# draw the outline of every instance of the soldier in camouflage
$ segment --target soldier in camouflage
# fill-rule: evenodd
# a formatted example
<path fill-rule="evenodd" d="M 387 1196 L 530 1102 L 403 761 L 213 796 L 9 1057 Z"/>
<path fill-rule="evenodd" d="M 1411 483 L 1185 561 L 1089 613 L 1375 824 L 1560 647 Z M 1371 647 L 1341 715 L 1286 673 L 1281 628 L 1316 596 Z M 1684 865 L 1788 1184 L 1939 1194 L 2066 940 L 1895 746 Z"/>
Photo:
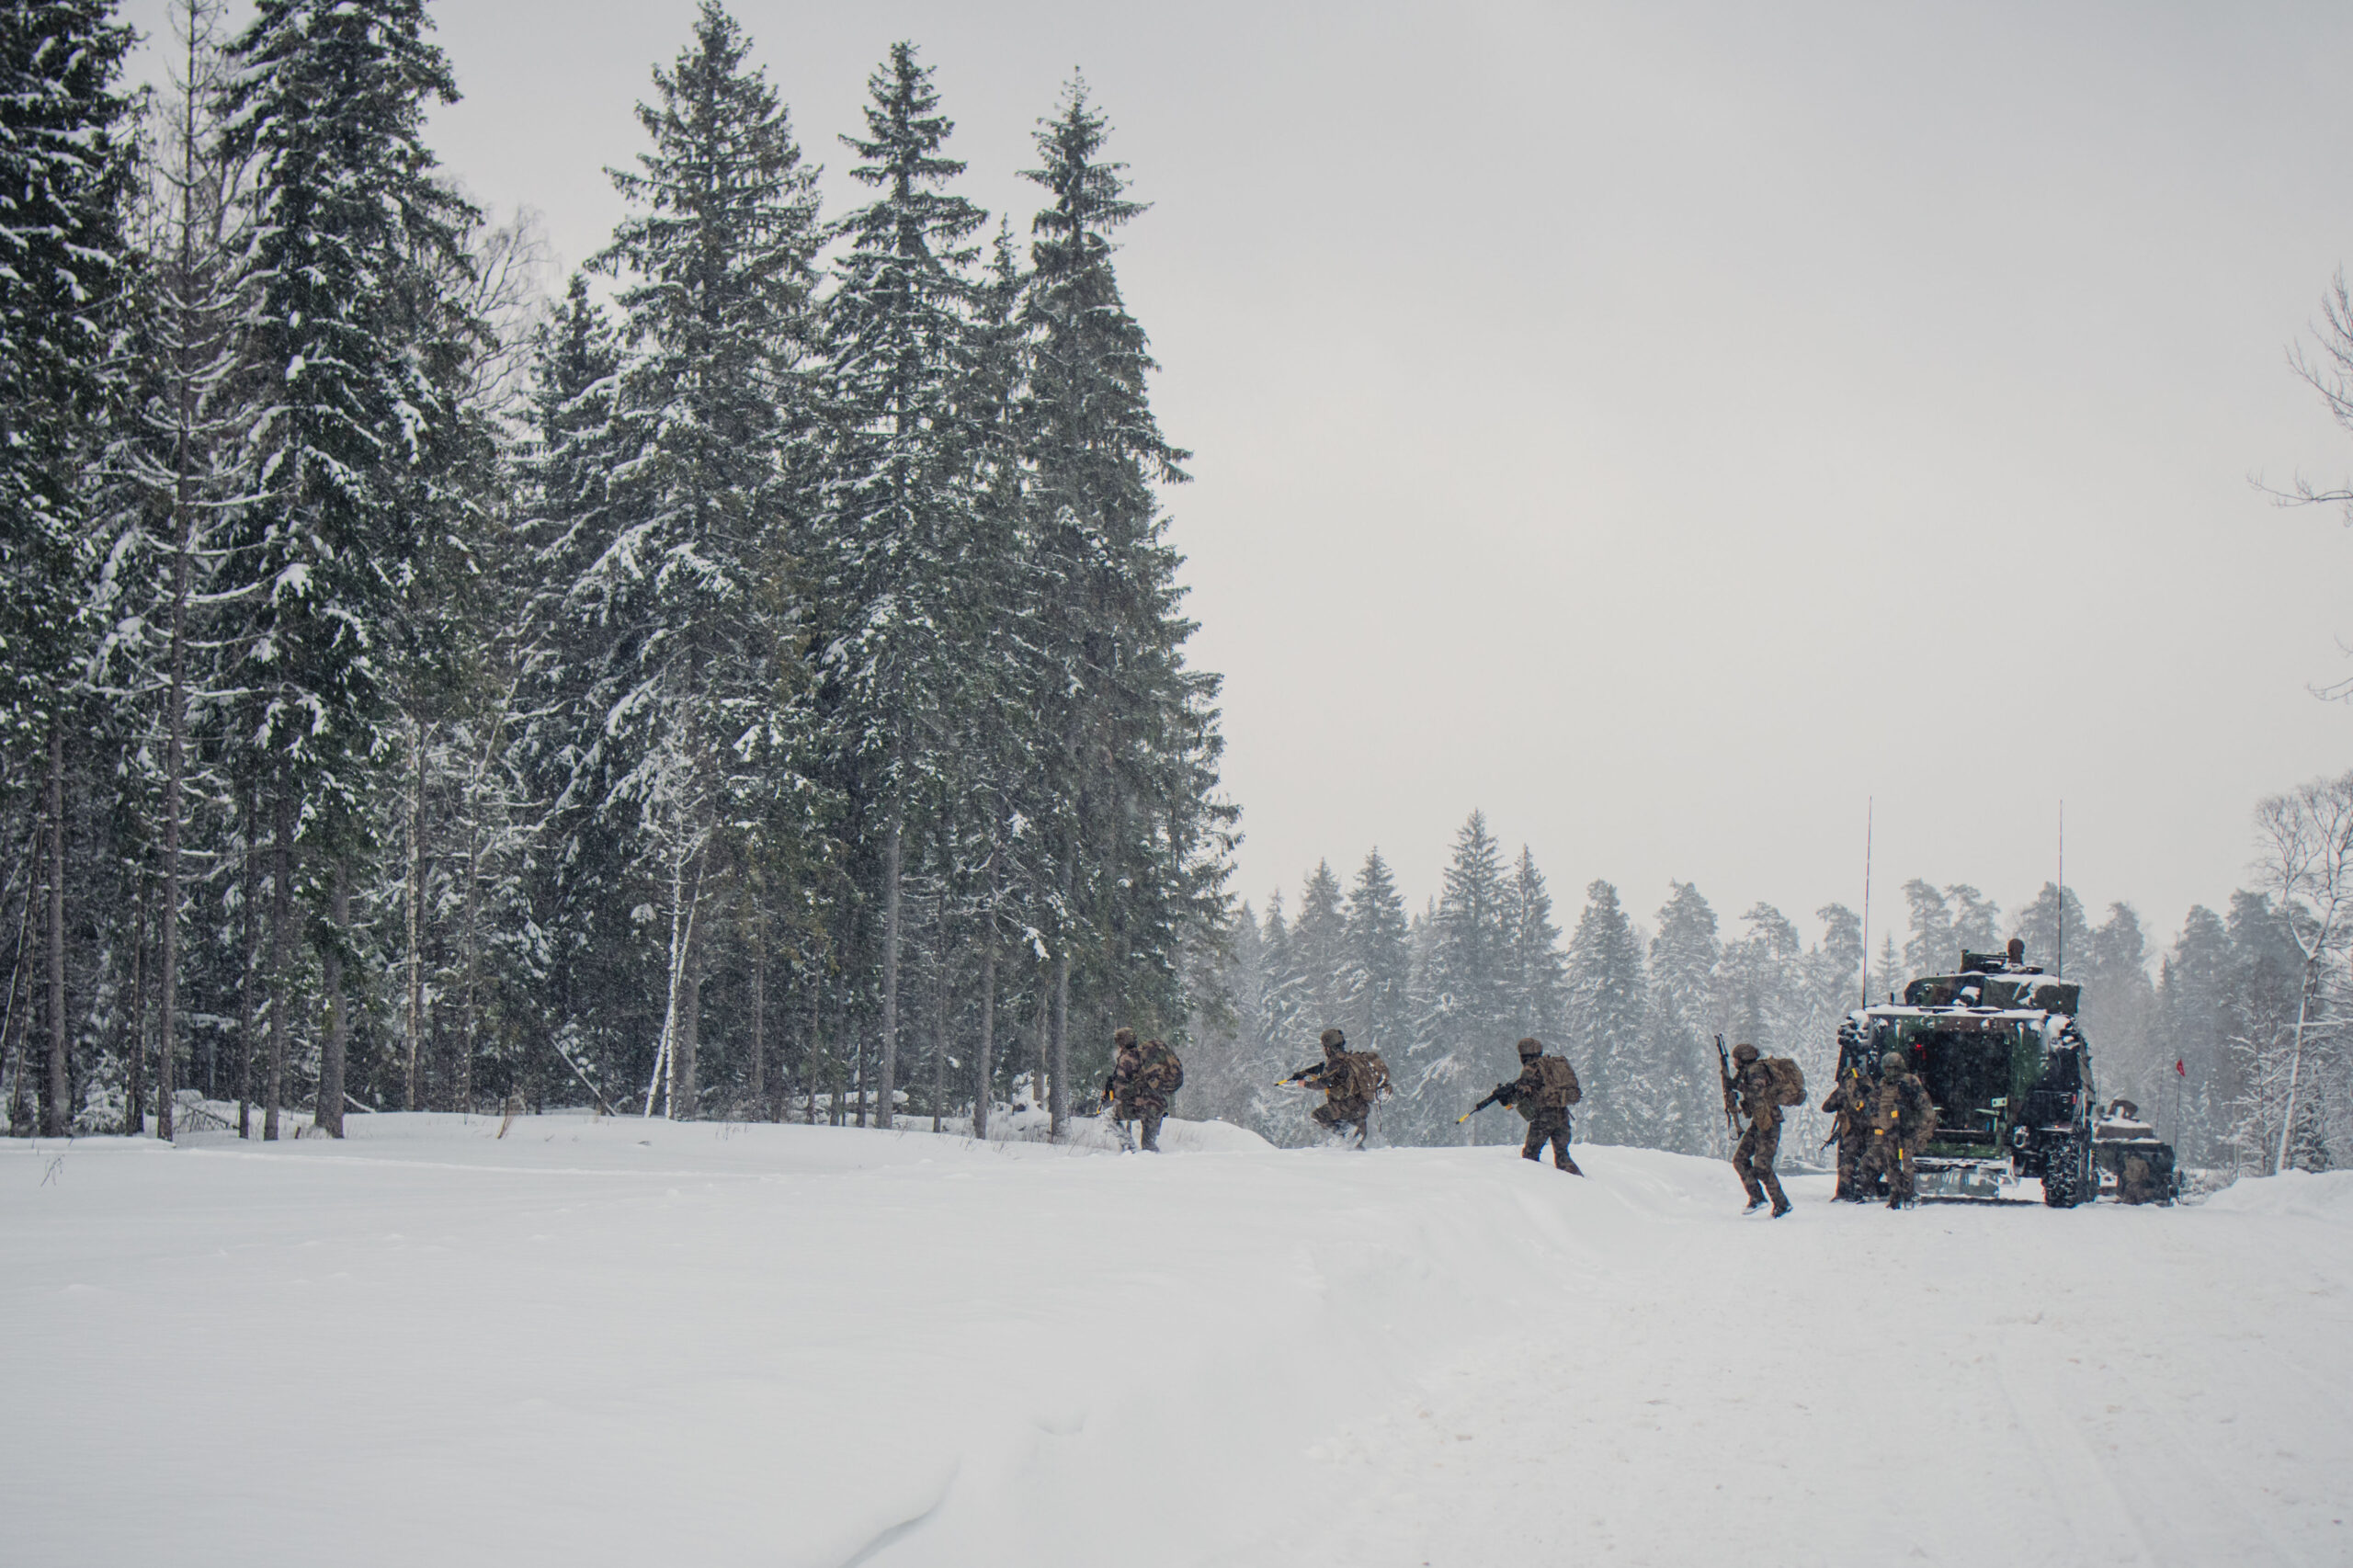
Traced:
<path fill-rule="evenodd" d="M 1904 1052 L 1892 1049 L 1882 1056 L 1880 1079 L 1869 1091 L 1865 1114 L 1867 1144 L 1860 1174 L 1865 1192 L 1883 1175 L 1887 1183 L 1890 1208 L 1908 1208 L 1915 1204 L 1914 1159 L 1917 1150 L 1932 1137 L 1938 1111 L 1922 1080 L 1911 1071 Z"/>
<path fill-rule="evenodd" d="M 1820 1108 L 1834 1118 L 1833 1134 L 1837 1149 L 1836 1201 L 1863 1202 L 1867 1195 L 1861 1171 L 1864 1151 L 1869 1142 L 1868 1106 L 1871 1086 L 1859 1064 L 1847 1067 Z"/>
<path fill-rule="evenodd" d="M 1377 1057 L 1347 1051 L 1344 1032 L 1336 1028 L 1326 1028 L 1319 1039 L 1326 1059 L 1307 1081 L 1324 1091 L 1326 1101 L 1312 1112 L 1313 1119 L 1333 1133 L 1354 1128 L 1357 1144 L 1361 1148 L 1369 1139 L 1369 1122 L 1374 1096 L 1384 1086 L 1385 1069 L 1376 1069 Z"/>
<path fill-rule="evenodd" d="M 1115 1114 L 1121 1120 L 1140 1123 L 1140 1147 L 1146 1152 L 1157 1152 L 1157 1137 L 1170 1099 L 1184 1081 L 1180 1060 L 1164 1042 L 1154 1040 L 1140 1045 L 1131 1028 L 1120 1028 L 1114 1035 L 1115 1057 L 1112 1072 L 1105 1085 L 1105 1098 L 1114 1104 Z"/>
<path fill-rule="evenodd" d="M 1528 1119 L 1528 1130 L 1522 1151 L 1523 1159 L 1540 1163 L 1547 1142 L 1552 1146 L 1556 1168 L 1570 1174 L 1584 1175 L 1570 1154 L 1572 1122 L 1568 1108 L 1581 1099 L 1581 1089 L 1573 1068 L 1562 1058 L 1546 1054 L 1540 1040 L 1526 1037 L 1518 1042 L 1517 1052 L 1522 1067 L 1509 1103 Z"/>
<path fill-rule="evenodd" d="M 1779 1218 L 1792 1209 L 1773 1168 L 1782 1125 L 1781 1108 L 1775 1096 L 1772 1076 L 1755 1045 L 1744 1041 L 1734 1048 L 1732 1058 L 1738 1065 L 1732 1081 L 1732 1091 L 1738 1096 L 1738 1110 L 1750 1123 L 1733 1151 L 1733 1165 L 1749 1197 L 1748 1212 L 1766 1205 L 1769 1192 L 1772 1218 Z"/>

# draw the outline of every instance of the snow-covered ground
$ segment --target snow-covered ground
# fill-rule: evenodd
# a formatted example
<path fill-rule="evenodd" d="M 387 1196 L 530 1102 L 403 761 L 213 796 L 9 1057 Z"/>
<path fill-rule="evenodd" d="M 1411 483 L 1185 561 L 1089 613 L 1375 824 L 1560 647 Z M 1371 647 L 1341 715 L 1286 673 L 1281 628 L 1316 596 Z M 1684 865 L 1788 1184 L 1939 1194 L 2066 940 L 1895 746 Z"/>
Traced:
<path fill-rule="evenodd" d="M 1831 1207 L 1822 1178 L 1798 1179 L 1789 1219 L 1745 1218 L 1724 1165 L 1654 1153 L 1579 1146 L 1583 1182 L 1495 1150 L 1278 1152 L 1230 1128 L 1173 1124 L 1155 1157 L 850 1130 L 536 1119 L 354 1117 L 347 1142 L 0 1145 L 0 1560 L 28 1564 L 1241 1564 L 1245 1565 L 2348 1563 L 2353 1551 L 2353 1175 L 2252 1182 L 2177 1210 Z"/>

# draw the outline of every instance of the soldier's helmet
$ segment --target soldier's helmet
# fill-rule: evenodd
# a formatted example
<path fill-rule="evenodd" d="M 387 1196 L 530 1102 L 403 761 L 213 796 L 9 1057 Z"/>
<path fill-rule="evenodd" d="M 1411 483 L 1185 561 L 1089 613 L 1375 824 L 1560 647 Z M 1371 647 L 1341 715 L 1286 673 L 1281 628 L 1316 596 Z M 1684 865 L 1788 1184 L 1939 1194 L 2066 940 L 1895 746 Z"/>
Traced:
<path fill-rule="evenodd" d="M 1732 1054 L 1734 1061 L 1746 1064 L 1758 1059 L 1760 1052 L 1753 1043 L 1743 1042 L 1734 1047 Z"/>
<path fill-rule="evenodd" d="M 1336 1027 L 1324 1028 L 1320 1038 L 1320 1043 L 1326 1051 L 1336 1051 L 1344 1048 L 1346 1041 L 1344 1032 Z"/>
<path fill-rule="evenodd" d="M 1137 1038 L 1132 1028 L 1122 1027 L 1116 1030 L 1113 1037 L 1113 1043 L 1116 1048 L 1123 1050 L 1135 1048 L 1137 1041 Z"/>
<path fill-rule="evenodd" d="M 1883 1074 L 1894 1074 L 1902 1072 L 1906 1068 L 1906 1058 L 1901 1051 L 1892 1050 L 1885 1052 L 1881 1059 L 1881 1064 Z"/>
<path fill-rule="evenodd" d="M 1534 1037 L 1528 1037 L 1518 1040 L 1516 1049 L 1518 1055 L 1523 1060 L 1533 1058 L 1540 1055 L 1543 1049 L 1542 1042 Z"/>

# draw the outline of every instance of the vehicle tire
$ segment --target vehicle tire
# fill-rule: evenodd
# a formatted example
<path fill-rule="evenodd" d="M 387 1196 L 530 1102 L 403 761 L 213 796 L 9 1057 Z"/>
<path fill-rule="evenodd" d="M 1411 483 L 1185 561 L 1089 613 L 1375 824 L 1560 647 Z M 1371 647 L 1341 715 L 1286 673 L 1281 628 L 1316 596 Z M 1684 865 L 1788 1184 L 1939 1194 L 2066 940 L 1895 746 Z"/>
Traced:
<path fill-rule="evenodd" d="M 2092 1169 L 2089 1142 L 2078 1141 L 2071 1143 L 2063 1153 L 2054 1152 L 2043 1179 L 2046 1206 L 2061 1209 L 2069 1209 L 2088 1201 L 2097 1195 L 2097 1177 Z"/>

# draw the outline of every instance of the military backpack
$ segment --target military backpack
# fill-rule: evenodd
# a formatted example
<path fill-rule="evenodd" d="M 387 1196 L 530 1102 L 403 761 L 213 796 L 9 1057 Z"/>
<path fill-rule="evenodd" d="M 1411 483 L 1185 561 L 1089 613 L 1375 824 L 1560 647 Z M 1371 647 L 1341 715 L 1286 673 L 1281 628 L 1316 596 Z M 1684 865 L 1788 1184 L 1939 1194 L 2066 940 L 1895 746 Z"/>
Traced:
<path fill-rule="evenodd" d="M 1793 1059 L 1786 1057 L 1764 1058 L 1762 1063 L 1768 1075 L 1769 1096 L 1772 1103 L 1785 1107 L 1794 1107 L 1804 1103 L 1807 1097 L 1803 1074 L 1800 1066 Z"/>
<path fill-rule="evenodd" d="M 1581 1086 L 1572 1066 L 1563 1059 L 1550 1055 L 1538 1057 L 1538 1066 L 1542 1084 L 1536 1096 L 1537 1105 L 1542 1108 L 1563 1110 L 1581 1100 Z"/>

